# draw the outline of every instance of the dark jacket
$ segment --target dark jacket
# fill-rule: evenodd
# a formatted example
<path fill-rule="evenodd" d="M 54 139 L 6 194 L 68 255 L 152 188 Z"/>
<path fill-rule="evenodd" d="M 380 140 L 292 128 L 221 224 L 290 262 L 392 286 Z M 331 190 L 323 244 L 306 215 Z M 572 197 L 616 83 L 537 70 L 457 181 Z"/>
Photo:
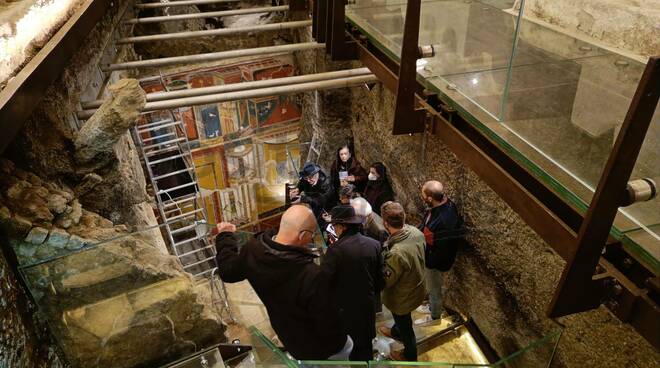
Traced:
<path fill-rule="evenodd" d="M 328 281 L 320 267 L 314 263 L 315 256 L 306 249 L 287 246 L 272 241 L 271 233 L 263 233 L 246 241 L 243 245 L 235 233 L 223 232 L 216 237 L 218 272 L 223 281 L 231 283 L 247 279 L 265 306 L 272 326 L 288 352 L 297 359 L 306 360 L 324 360 L 342 349 L 346 341 L 346 334 L 341 327 L 334 292 L 330 291 Z"/>
<path fill-rule="evenodd" d="M 373 166 L 379 174 L 379 179 L 374 181 L 370 180 L 366 185 L 364 193 L 364 197 L 371 205 L 373 211 L 380 215 L 380 209 L 383 204 L 388 201 L 394 201 L 395 199 L 394 193 L 389 182 L 386 167 L 379 163 L 375 163 Z"/>
<path fill-rule="evenodd" d="M 459 214 L 455 204 L 448 198 L 446 202 L 427 211 L 424 216 L 422 222 L 418 228 L 424 233 L 426 243 L 425 252 L 425 264 L 427 268 L 445 271 L 449 270 L 454 263 L 458 248 L 464 242 L 465 230 L 462 217 Z"/>
<path fill-rule="evenodd" d="M 312 186 L 311 184 L 301 177 L 298 184 L 298 188 L 301 192 L 305 192 L 301 199 L 301 202 L 309 204 L 318 220 L 323 210 L 329 211 L 336 205 L 334 190 L 330 181 L 323 171 L 319 171 L 319 178 L 316 185 Z"/>
<path fill-rule="evenodd" d="M 337 302 L 340 312 L 340 317 L 347 333 L 354 339 L 361 339 L 365 343 L 370 343 L 376 334 L 375 327 L 375 310 L 376 296 L 384 287 L 384 280 L 382 270 L 381 246 L 379 242 L 363 235 L 355 227 L 345 234 L 327 250 L 321 265 L 331 281 L 331 287 L 337 291 Z"/>
<path fill-rule="evenodd" d="M 335 192 L 338 192 L 340 188 L 339 171 L 347 171 L 349 176 L 351 175 L 355 176 L 355 181 L 351 184 L 355 185 L 358 192 L 363 193 L 367 180 L 368 173 L 362 166 L 358 159 L 352 155 L 346 163 L 342 162 L 339 156 L 339 149 L 336 154 L 336 158 L 331 167 L 330 175 Z"/>

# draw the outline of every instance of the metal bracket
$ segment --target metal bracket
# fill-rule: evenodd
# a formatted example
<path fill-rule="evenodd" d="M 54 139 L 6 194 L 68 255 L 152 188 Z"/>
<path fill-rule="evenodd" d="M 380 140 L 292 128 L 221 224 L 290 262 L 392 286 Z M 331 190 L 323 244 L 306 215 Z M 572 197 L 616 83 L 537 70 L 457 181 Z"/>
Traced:
<path fill-rule="evenodd" d="M 558 317 L 595 308 L 604 300 L 604 278 L 593 275 L 607 241 L 615 217 L 619 208 L 625 201 L 626 187 L 653 116 L 660 97 L 660 57 L 651 57 L 640 81 L 619 134 L 610 155 L 593 198 L 578 233 L 575 249 L 568 261 L 552 300 L 548 313 L 550 317 Z"/>
<path fill-rule="evenodd" d="M 415 102 L 416 98 L 415 94 L 417 86 L 416 81 L 416 62 L 422 55 L 418 43 L 421 4 L 421 0 L 409 0 L 407 4 L 404 28 L 402 49 L 401 54 L 401 60 L 399 69 L 393 130 L 394 135 L 403 134 L 420 133 L 425 131 L 425 113 L 415 108 Z"/>

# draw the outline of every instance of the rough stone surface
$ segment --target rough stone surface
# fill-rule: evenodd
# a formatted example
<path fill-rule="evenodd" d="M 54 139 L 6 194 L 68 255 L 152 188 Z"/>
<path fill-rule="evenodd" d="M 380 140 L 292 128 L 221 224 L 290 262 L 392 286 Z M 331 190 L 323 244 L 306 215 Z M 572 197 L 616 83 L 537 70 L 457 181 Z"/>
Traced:
<path fill-rule="evenodd" d="M 48 235 L 48 230 L 40 227 L 34 227 L 29 233 L 25 240 L 27 243 L 36 244 L 38 245 L 43 243 L 46 239 Z"/>
<path fill-rule="evenodd" d="M 391 136 L 394 95 L 379 85 L 371 91 L 359 87 L 344 91 L 352 105 L 350 128 L 354 136 L 357 153 L 366 164 L 380 160 L 388 167 L 397 196 L 409 213 L 409 221 L 415 223 L 423 207 L 418 191 L 425 180 L 438 179 L 445 184 L 446 192 L 457 204 L 465 217 L 469 231 L 470 246 L 460 251 L 456 262 L 451 271 L 445 274 L 445 305 L 472 317 L 500 356 L 506 356 L 547 334 L 560 328 L 558 324 L 545 316 L 545 312 L 564 265 L 563 260 L 546 244 L 484 183 L 458 160 L 436 135 Z M 553 365 L 559 367 L 585 367 L 656 366 L 660 360 L 660 354 L 628 325 L 622 323 L 602 307 L 595 310 L 558 319 L 565 327 Z M 526 357 L 523 366 L 540 366 L 545 358 L 546 352 L 534 352 Z M 322 129 L 324 134 L 333 134 L 322 125 L 316 125 L 315 129 Z"/>
<path fill-rule="evenodd" d="M 48 335 L 46 331 L 46 326 L 34 317 L 35 306 L 30 302 L 21 286 L 17 281 L 16 275 L 9 265 L 2 252 L 0 252 L 0 367 L 7 368 L 59 368 L 64 367 L 54 349 L 42 342 L 48 341 Z"/>
<path fill-rule="evenodd" d="M 114 159 L 113 149 L 122 135 L 130 128 L 135 125 L 140 114 L 140 110 L 146 102 L 146 96 L 136 79 L 123 79 L 108 88 L 111 95 L 95 113 L 87 121 L 78 133 L 75 140 L 76 158 L 81 164 L 86 164 L 93 160 L 96 165 L 101 158 L 101 165 L 107 164 L 104 160 Z"/>
<path fill-rule="evenodd" d="M 569 31 L 588 36 L 617 48 L 628 51 L 646 57 L 657 55 L 660 47 L 660 1 L 656 0 L 637 1 L 627 0 L 557 0 L 553 1 L 543 0 L 525 0 L 525 16 L 535 18 L 561 27 Z"/>

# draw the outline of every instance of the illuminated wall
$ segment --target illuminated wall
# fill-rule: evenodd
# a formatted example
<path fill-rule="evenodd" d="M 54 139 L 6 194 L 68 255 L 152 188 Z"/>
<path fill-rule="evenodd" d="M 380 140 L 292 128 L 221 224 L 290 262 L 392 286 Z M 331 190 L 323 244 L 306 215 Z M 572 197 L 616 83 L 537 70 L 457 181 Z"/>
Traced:
<path fill-rule="evenodd" d="M 209 221 L 214 223 L 225 220 L 240 224 L 253 224 L 264 218 L 271 219 L 284 204 L 284 183 L 297 179 L 295 170 L 287 153 L 299 156 L 298 137 L 300 129 L 301 108 L 294 96 L 270 96 L 260 98 L 211 104 L 151 113 L 143 116 L 144 122 L 152 122 L 170 118 L 183 119 L 186 132 L 177 132 L 181 136 L 187 136 L 191 145 L 195 170 Z M 293 58 L 289 55 L 275 58 L 270 57 L 233 64 L 163 75 L 159 80 L 143 82 L 142 86 L 147 93 L 198 88 L 249 81 L 286 77 L 294 75 Z"/>

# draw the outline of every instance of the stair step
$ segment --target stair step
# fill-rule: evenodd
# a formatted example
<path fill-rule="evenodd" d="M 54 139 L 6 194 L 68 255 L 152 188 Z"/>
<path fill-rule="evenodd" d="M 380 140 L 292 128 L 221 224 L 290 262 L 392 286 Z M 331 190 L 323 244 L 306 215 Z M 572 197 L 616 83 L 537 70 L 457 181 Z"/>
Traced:
<path fill-rule="evenodd" d="M 200 208 L 193 211 L 182 213 L 184 214 L 177 215 L 173 217 L 167 217 L 167 214 L 165 217 L 168 223 L 169 222 L 170 222 L 185 218 L 196 214 L 203 211 L 204 210 Z M 175 211 L 178 210 L 177 208 Z"/>
<path fill-rule="evenodd" d="M 205 250 L 214 247 L 214 244 L 210 245 L 197 249 L 181 254 L 178 255 L 179 258 L 197 253 Z"/>
<path fill-rule="evenodd" d="M 195 181 L 188 183 L 173 187 L 166 189 L 162 189 L 157 192 L 158 195 L 168 193 L 172 191 L 173 191 L 185 188 L 192 186 L 197 185 L 197 182 Z"/>
<path fill-rule="evenodd" d="M 142 148 L 146 150 L 153 148 L 162 146 L 169 145 L 181 142 L 186 141 L 185 137 L 181 138 L 178 138 L 163 142 L 147 145 Z M 153 151 L 148 152 L 152 154 Z"/>
<path fill-rule="evenodd" d="M 215 256 L 211 257 L 209 257 L 199 261 L 189 264 L 183 266 L 184 270 L 185 269 L 201 264 L 215 259 Z"/>
<path fill-rule="evenodd" d="M 157 180 L 168 177 L 176 175 L 181 173 L 194 171 L 193 170 L 193 168 L 192 167 L 188 168 L 176 171 L 170 172 L 169 173 L 153 177 L 153 180 Z"/>
<path fill-rule="evenodd" d="M 194 230 L 197 225 L 195 224 L 191 224 L 193 225 L 184 226 L 184 227 L 173 230 L 171 232 L 172 235 L 179 234 L 190 230 Z"/>
<path fill-rule="evenodd" d="M 183 153 L 181 154 L 170 156 L 166 158 L 160 159 L 153 161 L 149 161 L 147 157 L 145 157 L 147 164 L 151 166 L 164 162 L 175 159 L 185 157 L 183 156 L 188 155 Z"/>
<path fill-rule="evenodd" d="M 141 125 L 138 127 L 143 129 L 138 129 L 138 133 L 143 133 L 151 131 L 169 127 L 174 126 L 180 124 L 180 121 L 174 121 L 174 122 L 170 120 L 171 121 L 165 122 L 157 122 L 163 124 L 151 126 L 143 125 Z"/>
<path fill-rule="evenodd" d="M 164 134 L 161 135 L 153 136 L 146 138 L 141 138 L 142 142 L 144 143 L 150 141 L 167 137 L 176 136 L 176 133 L 172 132 Z"/>

